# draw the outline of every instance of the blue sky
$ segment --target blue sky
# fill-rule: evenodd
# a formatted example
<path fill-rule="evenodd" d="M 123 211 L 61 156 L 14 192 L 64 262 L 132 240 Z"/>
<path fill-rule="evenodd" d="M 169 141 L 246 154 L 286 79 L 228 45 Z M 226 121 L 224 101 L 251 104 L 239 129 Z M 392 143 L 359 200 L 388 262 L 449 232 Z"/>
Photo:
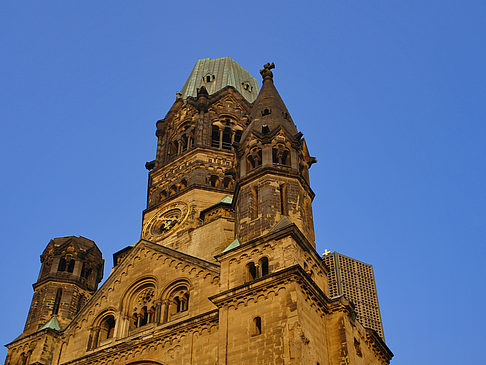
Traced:
<path fill-rule="evenodd" d="M 112 253 L 139 239 L 148 176 L 143 164 L 155 158 L 155 122 L 166 114 L 198 58 L 231 56 L 259 80 L 258 71 L 265 62 L 276 62 L 275 84 L 318 163 L 312 167 L 311 182 L 316 195 L 314 209 L 318 252 L 331 249 L 374 265 L 387 344 L 396 355 L 391 364 L 476 364 L 481 355 L 486 321 L 478 303 L 484 302 L 486 221 L 485 112 L 486 88 L 486 1 L 410 1 L 220 2 L 102 1 L 2 1 L 0 5 L 0 155 L 3 175 L 0 181 L 0 228 L 2 233 L 1 286 L 4 294 L 0 309 L 4 316 L 0 340 L 5 345 L 22 332 L 40 264 L 39 256 L 51 237 L 80 234 L 96 241 L 105 256 L 106 277 L 112 264 Z"/>

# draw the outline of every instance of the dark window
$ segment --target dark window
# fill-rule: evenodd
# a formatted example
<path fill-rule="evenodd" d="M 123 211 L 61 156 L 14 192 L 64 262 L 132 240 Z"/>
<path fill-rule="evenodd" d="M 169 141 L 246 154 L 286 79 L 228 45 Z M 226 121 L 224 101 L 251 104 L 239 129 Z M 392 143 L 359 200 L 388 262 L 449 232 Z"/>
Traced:
<path fill-rule="evenodd" d="M 222 146 L 223 149 L 231 149 L 231 142 L 232 144 L 231 137 L 232 132 L 231 128 L 227 127 L 225 127 L 223 131 L 223 135 Z"/>
<path fill-rule="evenodd" d="M 218 126 L 214 125 L 212 127 L 211 142 L 211 146 L 214 147 L 218 148 L 220 147 L 219 142 L 220 131 Z"/>
<path fill-rule="evenodd" d="M 223 181 L 223 186 L 225 189 L 229 189 L 232 188 L 232 179 L 229 177 L 225 177 Z"/>
<path fill-rule="evenodd" d="M 269 262 L 267 257 L 262 257 L 259 262 L 261 275 L 262 277 L 268 275 L 269 271 Z"/>
<path fill-rule="evenodd" d="M 56 294 L 56 295 L 52 312 L 53 315 L 57 315 L 59 311 L 60 304 L 62 295 L 62 288 L 58 288 Z"/>
<path fill-rule="evenodd" d="M 260 335 L 262 332 L 262 324 L 261 317 L 255 317 L 253 320 L 253 335 Z"/>
<path fill-rule="evenodd" d="M 139 326 L 143 326 L 147 324 L 148 322 L 148 314 L 147 307 L 143 307 L 141 313 L 139 314 L 140 316 Z"/>
<path fill-rule="evenodd" d="M 101 322 L 100 329 L 100 340 L 104 340 L 112 338 L 114 334 L 115 324 L 115 320 L 113 315 L 109 315 Z"/>
<path fill-rule="evenodd" d="M 72 258 L 69 262 L 68 266 L 67 267 L 67 272 L 72 273 L 74 270 L 75 260 L 72 260 Z"/>
<path fill-rule="evenodd" d="M 181 151 L 184 152 L 187 150 L 188 146 L 188 138 L 185 134 L 183 135 L 182 136 L 180 144 L 181 142 Z"/>
<path fill-rule="evenodd" d="M 279 187 L 280 195 L 280 211 L 282 215 L 288 215 L 287 198 L 287 188 L 285 184 L 281 184 Z"/>
<path fill-rule="evenodd" d="M 267 108 L 265 108 L 262 113 L 263 116 L 268 115 L 272 112 Z"/>
<path fill-rule="evenodd" d="M 257 277 L 257 269 L 254 263 L 252 262 L 251 262 L 247 264 L 247 269 L 248 281 L 251 281 L 256 279 Z"/>
<path fill-rule="evenodd" d="M 58 271 L 66 271 L 66 260 L 63 258 L 61 258 L 59 262 L 58 269 Z"/>
<path fill-rule="evenodd" d="M 253 169 L 257 167 L 261 166 L 262 162 L 262 153 L 261 149 L 257 148 L 253 150 L 252 150 L 247 158 L 249 166 L 249 170 Z"/>
<path fill-rule="evenodd" d="M 288 150 L 284 148 L 280 147 L 276 148 L 272 148 L 272 159 L 274 164 L 279 164 L 283 165 L 290 166 L 290 155 Z"/>
<path fill-rule="evenodd" d="M 214 187 L 218 187 L 219 185 L 219 179 L 217 175 L 211 175 L 209 179 L 209 182 L 210 186 Z"/>
<path fill-rule="evenodd" d="M 242 131 L 240 130 L 236 130 L 235 133 L 234 141 L 236 142 L 240 142 L 242 134 Z"/>

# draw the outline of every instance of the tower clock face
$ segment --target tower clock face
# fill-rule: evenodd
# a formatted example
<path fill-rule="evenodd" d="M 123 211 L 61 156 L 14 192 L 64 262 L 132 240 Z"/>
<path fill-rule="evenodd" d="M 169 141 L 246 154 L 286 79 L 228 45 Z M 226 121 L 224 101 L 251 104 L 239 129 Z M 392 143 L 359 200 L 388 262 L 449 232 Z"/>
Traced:
<path fill-rule="evenodd" d="M 144 230 L 144 238 L 155 241 L 158 241 L 174 233 L 182 224 L 186 220 L 188 213 L 188 205 L 182 202 L 174 202 L 164 207 L 149 221 Z"/>

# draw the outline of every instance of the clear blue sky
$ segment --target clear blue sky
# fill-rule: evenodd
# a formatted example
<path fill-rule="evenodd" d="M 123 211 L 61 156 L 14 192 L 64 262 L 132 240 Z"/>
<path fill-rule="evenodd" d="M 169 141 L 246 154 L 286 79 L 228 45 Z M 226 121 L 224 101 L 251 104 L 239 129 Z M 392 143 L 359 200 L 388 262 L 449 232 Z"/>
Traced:
<path fill-rule="evenodd" d="M 145 207 L 147 176 L 144 163 L 155 158 L 155 122 L 166 114 L 198 58 L 230 56 L 259 79 L 258 71 L 268 60 L 276 63 L 274 81 L 318 163 L 312 167 L 311 184 L 316 193 L 314 208 L 318 251 L 335 250 L 374 265 L 387 344 L 396 355 L 391 364 L 477 364 L 483 356 L 485 317 L 480 304 L 484 302 L 486 221 L 485 111 L 486 89 L 486 1 L 302 1 L 222 2 L 108 1 L 3 1 L 0 5 L 0 115 L 1 131 L 0 228 L 2 236 L 0 311 L 3 315 L 0 342 L 6 344 L 22 332 L 40 264 L 39 256 L 51 237 L 80 234 L 96 241 L 106 260 L 105 279 L 112 264 L 112 253 L 136 241 L 140 236 L 141 212 Z M 7 350 L 1 349 L 0 362 Z"/>

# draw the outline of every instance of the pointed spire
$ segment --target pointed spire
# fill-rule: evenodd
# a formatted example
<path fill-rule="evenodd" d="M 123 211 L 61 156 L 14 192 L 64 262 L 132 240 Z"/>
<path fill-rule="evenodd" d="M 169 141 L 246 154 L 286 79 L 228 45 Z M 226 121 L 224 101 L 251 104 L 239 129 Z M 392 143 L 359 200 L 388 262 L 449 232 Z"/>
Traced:
<path fill-rule="evenodd" d="M 292 135 L 296 135 L 298 131 L 290 116 L 290 115 L 275 86 L 273 80 L 273 74 L 271 70 L 275 68 L 274 63 L 267 63 L 260 72 L 263 79 L 263 85 L 256 99 L 252 105 L 250 116 L 251 123 L 243 135 L 241 140 L 243 141 L 251 131 L 265 134 L 273 131 L 280 126 Z"/>

